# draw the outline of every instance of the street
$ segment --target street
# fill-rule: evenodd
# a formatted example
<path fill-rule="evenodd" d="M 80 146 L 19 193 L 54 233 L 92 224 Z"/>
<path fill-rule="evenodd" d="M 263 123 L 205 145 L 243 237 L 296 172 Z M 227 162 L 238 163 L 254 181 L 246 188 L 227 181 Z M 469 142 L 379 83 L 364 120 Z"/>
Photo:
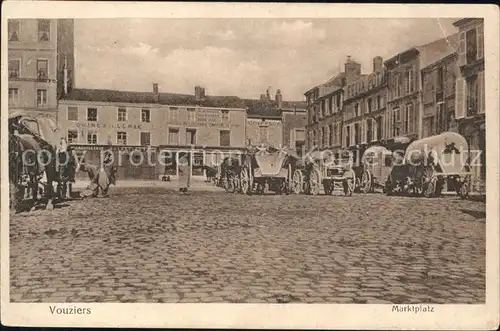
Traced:
<path fill-rule="evenodd" d="M 247 196 L 216 191 L 193 191 L 190 196 L 182 196 L 171 188 L 113 188 L 110 198 L 71 201 L 52 211 L 39 210 L 12 215 L 10 221 L 10 294 L 12 302 L 151 302 L 320 303 L 485 303 L 485 203 L 450 197 L 433 199 L 402 197 L 390 197 L 380 194 L 355 194 L 351 197 L 290 195 Z"/>

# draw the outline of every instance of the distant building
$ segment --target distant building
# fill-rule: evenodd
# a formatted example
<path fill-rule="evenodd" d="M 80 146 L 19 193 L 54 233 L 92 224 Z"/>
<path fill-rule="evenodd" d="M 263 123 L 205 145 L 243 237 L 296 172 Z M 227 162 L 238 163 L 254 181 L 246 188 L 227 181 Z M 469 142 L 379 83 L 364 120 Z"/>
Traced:
<path fill-rule="evenodd" d="M 343 129 L 345 138 L 342 143 L 342 147 L 359 150 L 361 154 L 366 147 L 375 143 L 380 144 L 384 138 L 384 119 L 386 115 L 387 85 L 387 73 L 384 67 L 382 58 L 378 56 L 373 59 L 373 71 L 368 75 L 359 75 L 358 79 L 347 85 L 344 89 Z"/>
<path fill-rule="evenodd" d="M 17 109 L 35 112 L 39 115 L 55 116 L 57 112 L 57 102 L 60 97 L 69 91 L 74 85 L 74 77 L 73 73 L 74 63 L 74 32 L 72 19 L 8 19 L 8 79 L 9 83 L 8 92 L 8 103 L 11 110 Z"/>
<path fill-rule="evenodd" d="M 456 21 L 454 24 L 459 30 L 458 67 L 459 65 L 461 75 L 457 76 L 456 85 L 456 109 L 455 116 L 458 123 L 458 131 L 468 140 L 470 150 L 480 152 L 480 157 L 477 163 L 478 165 L 473 168 L 475 175 L 475 189 L 483 192 L 486 178 L 486 157 L 485 126 L 485 78 L 484 55 L 484 19 L 478 18 L 466 18 Z"/>
<path fill-rule="evenodd" d="M 305 102 L 295 101 L 283 101 L 283 97 L 279 88 L 273 101 L 271 98 L 269 89 L 266 93 L 261 95 L 259 100 L 244 100 L 247 106 L 246 137 L 246 144 L 250 146 L 268 145 L 277 146 L 285 146 L 290 147 L 302 144 L 303 138 L 303 130 L 305 130 Z"/>
<path fill-rule="evenodd" d="M 173 152 L 170 156 L 172 163 L 166 167 L 151 167 L 143 169 L 124 166 L 120 178 L 156 178 L 164 174 L 176 176 L 178 170 L 175 161 L 179 151 L 192 151 L 193 156 L 192 171 L 194 176 L 203 176 L 202 165 L 213 165 L 222 160 L 219 151 L 239 150 L 245 148 L 245 129 L 246 115 L 243 101 L 236 97 L 228 97 L 206 96 L 203 88 L 195 86 L 195 95 L 190 95 L 159 92 L 158 84 L 153 84 L 153 92 L 135 92 L 108 90 L 99 90 L 75 88 L 59 102 L 59 125 L 67 133 L 68 141 L 81 150 L 92 150 L 99 151 L 112 145 L 112 149 L 133 152 L 138 149 L 142 152 L 168 150 Z M 128 154 L 123 154 L 124 160 L 129 159 Z"/>
<path fill-rule="evenodd" d="M 344 101 L 346 90 L 346 86 L 352 84 L 361 77 L 361 65 L 349 56 L 344 65 L 344 71 L 336 75 L 326 82 L 311 89 L 305 93 L 307 104 L 307 143 L 308 149 L 316 148 L 337 150 L 343 147 L 343 142 L 346 132 L 343 132 L 344 110 Z"/>

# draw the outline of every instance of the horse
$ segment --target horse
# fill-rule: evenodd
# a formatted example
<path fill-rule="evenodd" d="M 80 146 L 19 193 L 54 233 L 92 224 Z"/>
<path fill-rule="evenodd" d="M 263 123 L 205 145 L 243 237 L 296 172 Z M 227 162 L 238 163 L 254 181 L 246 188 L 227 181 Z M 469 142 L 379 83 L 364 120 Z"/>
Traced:
<path fill-rule="evenodd" d="M 38 181 L 37 185 L 41 184 L 43 188 L 44 198 L 46 201 L 46 209 L 51 210 L 54 208 L 53 201 L 56 196 L 53 185 L 57 183 L 57 196 L 61 201 L 66 198 L 70 198 L 70 190 L 66 190 L 68 183 L 72 182 L 78 169 L 78 161 L 74 152 L 66 146 L 65 139 L 61 137 L 60 144 L 61 149 L 56 149 L 53 142 L 51 143 L 42 138 L 39 133 L 34 130 L 22 121 L 22 117 L 17 117 L 9 119 L 9 131 L 17 136 L 22 145 L 25 149 L 25 154 L 32 154 L 36 156 L 37 172 L 37 177 L 43 177 L 44 181 Z M 34 200 L 39 203 L 39 198 Z M 37 120 L 33 120 L 38 124 Z M 28 149 L 31 152 L 27 153 Z"/>

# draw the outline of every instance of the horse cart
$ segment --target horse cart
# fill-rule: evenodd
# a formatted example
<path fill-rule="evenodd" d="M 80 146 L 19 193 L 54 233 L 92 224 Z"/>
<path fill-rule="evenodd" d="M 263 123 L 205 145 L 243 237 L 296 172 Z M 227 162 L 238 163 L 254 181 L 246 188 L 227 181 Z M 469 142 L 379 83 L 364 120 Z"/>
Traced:
<path fill-rule="evenodd" d="M 253 193 L 262 194 L 266 191 L 266 187 L 277 194 L 289 194 L 292 172 L 292 164 L 296 159 L 287 151 L 271 147 L 258 149 L 252 149 L 243 155 L 243 160 L 239 177 L 240 192 L 244 194 L 251 194 Z"/>
<path fill-rule="evenodd" d="M 356 183 L 356 176 L 354 171 L 352 154 L 344 153 L 326 154 L 320 151 L 316 151 L 309 154 L 305 160 L 297 164 L 292 179 L 292 191 L 297 194 L 304 193 L 314 195 L 319 195 L 322 186 L 326 195 L 330 195 L 336 192 L 341 192 L 347 196 L 351 196 L 355 189 Z"/>
<path fill-rule="evenodd" d="M 63 135 L 52 118 L 48 117 L 34 117 L 23 111 L 9 113 L 9 171 L 10 205 L 11 210 L 17 211 L 23 202 L 30 201 L 33 208 L 44 199 L 46 203 L 46 209 L 52 210 L 54 198 L 65 199 L 70 197 L 71 190 L 70 185 L 77 170 L 77 157 L 66 143 Z M 58 187 L 54 193 L 54 182 Z"/>
<path fill-rule="evenodd" d="M 414 141 L 407 148 L 403 158 L 398 162 L 395 163 L 386 182 L 386 194 L 390 195 L 397 193 L 422 195 L 426 197 L 431 197 L 440 196 L 446 183 L 450 186 L 454 187 L 458 196 L 465 199 L 468 195 L 470 191 L 470 184 L 471 176 L 470 167 L 468 163 L 468 145 L 466 139 L 458 133 L 450 132 L 446 132 L 441 134 Z"/>
<path fill-rule="evenodd" d="M 363 154 L 361 160 L 362 172 L 360 184 L 360 191 L 364 193 L 369 193 L 374 192 L 376 188 L 381 188 L 385 193 L 385 182 L 391 172 L 393 164 L 393 156 L 391 151 L 382 146 L 376 145 L 368 148 Z"/>

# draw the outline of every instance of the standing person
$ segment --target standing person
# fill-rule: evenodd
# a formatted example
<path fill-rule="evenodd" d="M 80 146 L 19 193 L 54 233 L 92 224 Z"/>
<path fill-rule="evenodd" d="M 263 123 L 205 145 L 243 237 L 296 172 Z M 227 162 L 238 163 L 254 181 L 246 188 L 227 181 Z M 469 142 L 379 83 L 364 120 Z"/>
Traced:
<path fill-rule="evenodd" d="M 178 161 L 179 179 L 178 177 L 179 183 L 179 191 L 183 194 L 188 194 L 188 188 L 190 185 L 190 181 L 191 169 L 190 167 L 188 153 L 182 153 L 179 158 Z"/>

